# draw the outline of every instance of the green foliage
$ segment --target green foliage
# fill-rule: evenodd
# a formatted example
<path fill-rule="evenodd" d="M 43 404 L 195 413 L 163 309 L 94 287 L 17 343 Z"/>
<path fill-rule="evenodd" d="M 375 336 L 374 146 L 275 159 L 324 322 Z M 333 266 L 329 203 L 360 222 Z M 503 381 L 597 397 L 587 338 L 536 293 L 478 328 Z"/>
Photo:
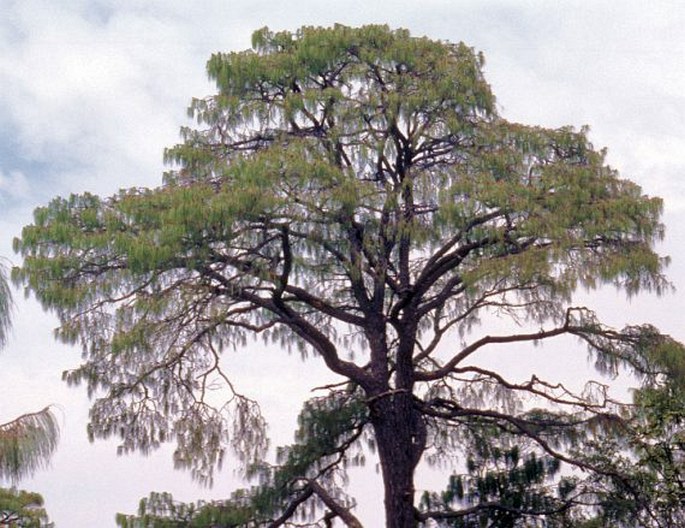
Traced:
<path fill-rule="evenodd" d="M 48 522 L 48 517 L 43 507 L 44 502 L 42 497 L 38 494 L 21 490 L 0 488 L 0 526 L 4 527 L 19 528 L 49 528 L 55 526 Z"/>
<path fill-rule="evenodd" d="M 137 517 L 117 514 L 116 518 L 117 526 L 124 528 L 206 528 L 212 526 L 237 526 L 245 523 L 247 512 L 239 508 L 235 510 L 217 503 L 206 503 L 201 501 L 196 504 L 185 504 L 176 502 L 169 493 L 151 493 L 149 497 L 141 500 Z"/>
<path fill-rule="evenodd" d="M 0 425 L 0 478 L 15 480 L 30 475 L 38 469 L 46 465 L 57 444 L 59 437 L 59 430 L 57 422 L 49 407 L 38 412 L 25 414 L 9 422 Z"/>
<path fill-rule="evenodd" d="M 603 326 L 589 309 L 570 306 L 575 288 L 613 285 L 629 294 L 669 287 L 662 270 L 667 263 L 652 247 L 663 235 L 660 203 L 605 164 L 605 152 L 592 147 L 587 129 L 548 129 L 508 122 L 497 113 L 493 94 L 482 73 L 483 57 L 465 45 L 420 38 L 382 26 L 328 28 L 305 27 L 295 32 L 256 31 L 251 51 L 213 54 L 206 67 L 218 93 L 192 102 L 189 111 L 200 127 L 182 129 L 183 142 L 165 152 L 172 167 L 159 188 L 126 190 L 105 199 L 87 194 L 58 198 L 39 210 L 14 245 L 25 261 L 12 275 L 61 319 L 57 337 L 83 347 L 83 365 L 64 374 L 68 383 L 85 384 L 94 401 L 89 429 L 92 438 L 120 437 L 122 451 L 155 449 L 162 441 L 177 441 L 175 462 L 206 483 L 230 447 L 263 483 L 229 500 L 232 515 L 245 509 L 261 523 L 285 524 L 313 501 L 349 526 L 359 526 L 335 476 L 354 451 L 363 424 L 378 453 L 386 491 L 386 515 L 389 528 L 414 526 L 413 471 L 424 456 L 448 461 L 464 450 L 469 435 L 497 430 L 507 438 L 501 456 L 484 451 L 474 459 L 481 472 L 461 481 L 466 502 L 480 506 L 473 493 L 480 488 L 487 498 L 543 523 L 550 494 L 536 491 L 561 462 L 593 476 L 582 481 L 583 497 L 601 497 L 606 483 L 626 478 L 631 469 L 612 465 L 605 448 L 638 449 L 629 439 L 644 423 L 643 408 L 613 399 L 601 377 L 629 370 L 647 389 L 682 383 L 684 364 L 680 346 L 648 325 L 615 330 Z M 229 350 L 242 348 L 256 336 L 324 364 L 350 386 L 341 405 L 337 389 L 305 407 L 306 425 L 294 445 L 282 450 L 276 468 L 265 463 L 266 435 L 258 405 L 234 389 Z M 530 344 L 566 335 L 585 343 L 600 375 L 578 393 L 544 379 L 514 380 L 480 365 L 481 352 L 503 345 Z M 155 496 L 141 512 L 161 519 L 188 514 L 167 497 Z M 494 316 L 513 322 L 513 333 L 478 336 L 476 326 Z M 558 500 L 584 518 L 592 505 L 573 503 L 579 484 L 568 480 Z M 452 502 L 440 499 L 438 511 L 423 510 L 421 520 L 455 518 Z M 516 461 L 507 448 L 532 444 Z M 168 511 L 157 516 L 153 503 Z"/>
<path fill-rule="evenodd" d="M 4 347 L 6 343 L 8 335 L 7 334 L 11 327 L 11 313 L 12 303 L 11 292 L 6 278 L 4 266 L 0 263 L 0 350 Z"/>

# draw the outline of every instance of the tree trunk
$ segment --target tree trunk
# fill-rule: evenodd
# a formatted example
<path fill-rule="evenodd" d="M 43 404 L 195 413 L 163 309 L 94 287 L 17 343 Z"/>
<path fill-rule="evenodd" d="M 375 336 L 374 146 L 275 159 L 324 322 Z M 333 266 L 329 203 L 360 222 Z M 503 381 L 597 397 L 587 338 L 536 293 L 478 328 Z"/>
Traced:
<path fill-rule="evenodd" d="M 414 471 L 423 450 L 425 441 L 421 419 L 412 404 L 412 395 L 408 392 L 392 391 L 381 395 L 372 403 L 371 414 L 382 472 L 385 494 L 386 528 L 415 528 L 417 524 L 414 506 Z"/>

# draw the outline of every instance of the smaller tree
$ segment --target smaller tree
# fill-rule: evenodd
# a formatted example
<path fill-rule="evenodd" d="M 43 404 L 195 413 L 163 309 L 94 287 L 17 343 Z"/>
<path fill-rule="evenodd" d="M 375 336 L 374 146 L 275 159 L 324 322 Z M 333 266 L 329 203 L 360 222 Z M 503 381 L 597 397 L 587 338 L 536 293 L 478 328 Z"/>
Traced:
<path fill-rule="evenodd" d="M 616 527 L 655 526 L 661 528 L 685 526 L 685 407 L 685 379 L 682 362 L 685 352 L 683 345 L 655 334 L 650 349 L 651 361 L 660 367 L 661 375 L 645 379 L 642 387 L 634 391 L 634 411 L 637 418 L 637 426 L 626 430 L 622 441 L 591 445 L 594 452 L 592 462 L 605 468 L 603 475 L 595 478 L 595 487 L 605 491 L 598 494 L 597 516 L 586 524 L 589 528 L 600 527 Z"/>
<path fill-rule="evenodd" d="M 424 493 L 420 506 L 422 511 L 443 511 L 443 518 L 434 516 L 438 526 L 448 528 L 512 528 L 516 527 L 573 528 L 620 528 L 685 526 L 685 413 L 682 403 L 685 399 L 685 386 L 682 362 L 685 352 L 684 346 L 646 326 L 626 330 L 625 334 L 639 335 L 656 374 L 644 376 L 641 388 L 635 389 L 630 412 L 634 419 L 631 425 L 615 420 L 615 434 L 601 439 L 585 438 L 572 452 L 578 463 L 597 469 L 584 478 L 571 474 L 562 475 L 560 463 L 530 442 L 512 438 L 493 427 L 470 429 L 463 448 L 469 455 L 466 462 L 467 474 L 452 474 L 443 493 Z"/>
<path fill-rule="evenodd" d="M 451 475 L 445 490 L 441 493 L 424 492 L 420 504 L 421 511 L 445 511 L 444 519 L 437 515 L 432 516 L 438 526 L 457 528 L 479 528 L 483 526 L 494 528 L 512 528 L 518 526 L 557 528 L 565 526 L 572 504 L 560 497 L 558 481 L 561 465 L 557 459 L 540 452 L 530 442 L 512 443 L 506 440 L 497 428 L 486 426 L 479 430 L 472 430 L 466 439 L 467 444 L 466 473 Z"/>

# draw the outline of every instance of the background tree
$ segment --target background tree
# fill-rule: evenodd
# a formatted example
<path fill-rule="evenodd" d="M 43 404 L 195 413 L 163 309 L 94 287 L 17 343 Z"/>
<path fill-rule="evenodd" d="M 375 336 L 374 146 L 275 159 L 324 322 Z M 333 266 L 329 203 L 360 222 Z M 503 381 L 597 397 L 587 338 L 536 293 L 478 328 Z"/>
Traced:
<path fill-rule="evenodd" d="M 587 130 L 547 129 L 508 122 L 497 114 L 492 93 L 482 74 L 483 58 L 467 46 L 411 37 L 407 31 L 372 25 L 356 29 L 338 26 L 277 33 L 264 29 L 254 33 L 252 51 L 213 55 L 207 66 L 219 93 L 193 102 L 190 110 L 201 128 L 183 130 L 184 142 L 166 153 L 175 166 L 158 189 L 130 189 L 105 199 L 88 194 L 59 198 L 35 212 L 34 224 L 26 227 L 15 247 L 26 259 L 13 275 L 61 318 L 60 339 L 83 345 L 84 364 L 64 376 L 71 383 L 85 383 L 94 399 L 89 429 L 92 437 L 120 436 L 122 450 L 149 450 L 170 439 L 176 440 L 175 463 L 207 482 L 230 444 L 259 480 L 254 488 L 238 491 L 224 506 L 244 513 L 243 524 L 282 526 L 305 512 L 320 511 L 322 524 L 336 517 L 349 526 L 359 526 L 344 488 L 344 468 L 367 443 L 377 451 L 384 485 L 387 527 L 411 527 L 429 519 L 459 520 L 465 512 L 445 502 L 431 502 L 437 509 L 415 507 L 414 469 L 423 458 L 451 460 L 478 431 L 497 431 L 503 445 L 528 444 L 548 459 L 582 469 L 589 477 L 556 495 L 568 508 L 588 508 L 604 479 L 623 477 L 596 449 L 631 432 L 642 419 L 630 402 L 615 401 L 600 376 L 578 391 L 536 376 L 516 381 L 478 361 L 485 351 L 573 336 L 586 345 L 600 374 L 615 374 L 624 369 L 655 387 L 680 373 L 664 367 L 656 344 L 673 341 L 647 326 L 616 331 L 602 325 L 590 310 L 571 306 L 574 289 L 610 283 L 632 295 L 642 289 L 663 290 L 663 261 L 652 248 L 662 234 L 660 202 L 617 174 L 587 140 Z M 305 406 L 295 444 L 281 449 L 275 466 L 262 462 L 265 440 L 258 405 L 233 390 L 221 353 L 244 345 L 255 335 L 325 364 L 342 382 Z M 526 505 L 527 518 L 549 516 L 549 508 Z M 217 404 L 214 390 L 222 383 L 227 400 Z M 571 354 L 569 340 L 557 341 L 560 353 Z M 499 321 L 484 332 L 479 322 Z"/>
<path fill-rule="evenodd" d="M 595 479 L 602 491 L 596 495 L 600 503 L 597 515 L 588 526 L 657 526 L 665 528 L 673 526 L 685 526 L 685 416 L 683 404 L 685 384 L 682 369 L 683 347 L 666 340 L 654 345 L 652 354 L 661 365 L 662 369 L 670 374 L 666 379 L 648 381 L 634 394 L 635 412 L 639 417 L 638 425 L 630 429 L 621 440 L 621 444 L 597 445 L 594 450 L 595 460 L 610 470 Z M 628 452 L 617 456 L 626 444 L 630 447 Z"/>
<path fill-rule="evenodd" d="M 0 479 L 14 481 L 29 475 L 46 464 L 55 449 L 59 435 L 57 422 L 49 407 L 38 412 L 26 414 L 0 425 Z M 33 527 L 44 526 L 47 521 L 47 515 L 42 507 L 43 499 L 39 494 L 11 489 L 0 488 L 0 526 L 20 526 Z M 0 264 L 0 348 L 5 346 L 11 323 L 10 314 L 12 306 L 10 289 L 3 268 Z"/>
<path fill-rule="evenodd" d="M 530 445 L 523 449 L 518 445 L 506 445 L 500 437 L 499 431 L 492 427 L 473 431 L 473 438 L 467 439 L 468 445 L 465 473 L 451 475 L 446 488 L 441 494 L 424 492 L 419 507 L 426 511 L 442 511 L 447 513 L 442 519 L 438 514 L 433 517 L 438 526 L 448 526 L 457 528 L 479 528 L 483 526 L 502 528 L 520 526 L 544 526 L 548 528 L 567 526 L 570 521 L 568 514 L 572 509 L 568 501 L 559 496 L 558 485 L 553 479 L 558 475 L 561 464 L 555 457 L 536 452 Z"/>

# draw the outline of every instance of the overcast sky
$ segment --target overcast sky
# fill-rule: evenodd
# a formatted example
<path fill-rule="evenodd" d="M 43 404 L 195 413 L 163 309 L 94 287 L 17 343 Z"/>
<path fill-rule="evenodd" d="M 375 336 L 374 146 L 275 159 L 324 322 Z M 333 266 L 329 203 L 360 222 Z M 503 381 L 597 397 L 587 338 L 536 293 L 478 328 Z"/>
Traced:
<path fill-rule="evenodd" d="M 588 295 L 583 301 L 595 306 L 612 325 L 648 321 L 685 341 L 682 319 L 685 278 L 685 5 L 682 1 L 615 1 L 303 0 L 0 0 L 0 254 L 17 264 L 10 242 L 31 219 L 32 210 L 58 195 L 87 191 L 106 195 L 125 187 L 152 187 L 161 183 L 163 147 L 176 143 L 190 97 L 213 93 L 203 67 L 211 52 L 249 48 L 251 31 L 261 27 L 293 30 L 302 25 L 385 23 L 410 29 L 414 35 L 467 43 L 486 55 L 486 72 L 504 118 L 549 127 L 590 125 L 594 146 L 609 148 L 609 162 L 650 194 L 665 198 L 667 237 L 661 249 L 674 259 L 668 274 L 680 291 L 659 299 L 649 295 L 630 300 L 610 292 Z M 116 458 L 114 442 L 87 443 L 85 428 L 88 404 L 84 389 L 66 387 L 60 380 L 61 371 L 79 363 L 79 351 L 58 345 L 51 338 L 56 321 L 17 292 L 14 337 L 0 357 L 0 424 L 21 413 L 55 403 L 64 433 L 52 467 L 21 483 L 21 487 L 41 492 L 58 527 L 113 527 L 115 512 L 135 512 L 138 500 L 152 490 L 170 490 L 177 498 L 225 497 L 236 482 L 229 465 L 213 490 L 198 489 L 187 474 L 174 472 L 168 449 L 148 457 Z M 260 349 L 236 358 L 238 382 L 259 394 L 275 435 L 286 443 L 301 398 L 306 396 L 298 358 L 280 358 L 277 377 L 258 383 L 269 353 Z M 362 500 L 360 516 L 373 526 L 374 503 Z"/>

